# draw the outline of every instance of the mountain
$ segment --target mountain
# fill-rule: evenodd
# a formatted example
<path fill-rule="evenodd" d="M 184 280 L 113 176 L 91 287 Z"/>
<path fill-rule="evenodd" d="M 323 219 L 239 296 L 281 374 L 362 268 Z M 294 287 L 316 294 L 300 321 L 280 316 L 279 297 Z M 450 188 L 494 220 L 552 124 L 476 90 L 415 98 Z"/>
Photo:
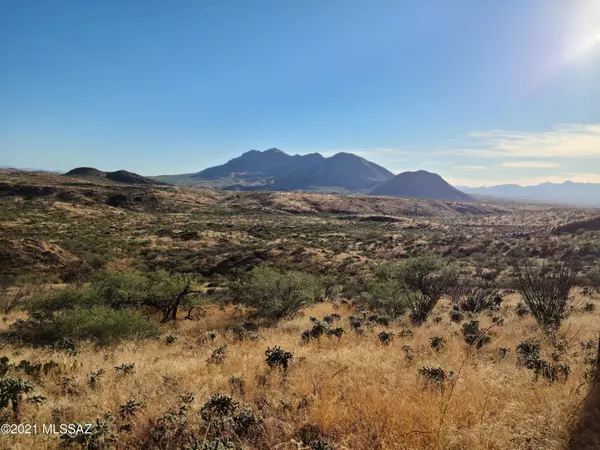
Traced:
<path fill-rule="evenodd" d="M 209 168 L 192 175 L 191 178 L 204 179 L 211 179 L 224 178 L 237 175 L 242 177 L 246 175 L 253 176 L 271 176 L 275 174 L 277 170 L 289 164 L 295 157 L 289 155 L 276 148 L 272 148 L 262 152 L 257 150 L 251 150 L 236 158 L 231 159 L 225 164 Z M 301 158 L 304 158 L 300 155 L 295 155 Z"/>
<path fill-rule="evenodd" d="M 135 173 L 124 170 L 120 170 L 112 172 L 106 172 L 100 171 L 94 168 L 86 167 L 79 167 L 72 170 L 63 175 L 69 177 L 78 178 L 103 179 L 125 184 L 137 184 L 152 185 L 167 184 L 148 178 L 144 177 Z"/>
<path fill-rule="evenodd" d="M 329 158 L 321 158 L 317 163 L 303 167 L 296 167 L 279 176 L 275 176 L 274 185 L 280 188 L 293 190 L 317 187 L 342 187 L 348 190 L 356 191 L 363 190 L 391 179 L 394 174 L 378 165 L 356 155 L 348 153 L 338 153 Z"/>
<path fill-rule="evenodd" d="M 374 189 L 370 194 L 375 195 L 401 197 L 412 197 L 430 199 L 448 200 L 457 201 L 471 201 L 475 199 L 469 195 L 462 192 L 448 184 L 442 177 L 437 174 L 428 172 L 423 170 L 412 172 L 404 172 L 397 175 L 395 177 Z"/>
<path fill-rule="evenodd" d="M 278 149 L 274 148 L 263 151 L 252 150 L 232 159 L 225 164 L 209 168 L 187 177 L 191 182 L 179 175 L 155 177 L 155 179 L 166 181 L 176 181 L 180 184 L 204 184 L 230 189 L 252 190 L 256 189 L 291 190 L 365 191 L 392 178 L 393 174 L 386 169 L 365 159 L 350 153 L 340 153 L 328 158 L 316 153 L 304 155 L 289 155 Z"/>
<path fill-rule="evenodd" d="M 543 183 L 538 185 L 528 186 L 523 186 L 514 184 L 500 185 L 488 187 L 460 187 L 461 190 L 471 194 L 495 198 L 500 198 L 508 200 L 515 200 L 548 203 L 581 205 L 584 206 L 600 206 L 600 184 L 596 183 L 577 183 L 569 181 L 562 183 Z"/>
<path fill-rule="evenodd" d="M 29 172 L 48 173 L 57 174 L 61 173 L 60 171 L 50 170 L 41 169 L 24 167 L 15 167 L 3 165 L 4 166 L 0 166 L 0 170 L 22 171 Z"/>

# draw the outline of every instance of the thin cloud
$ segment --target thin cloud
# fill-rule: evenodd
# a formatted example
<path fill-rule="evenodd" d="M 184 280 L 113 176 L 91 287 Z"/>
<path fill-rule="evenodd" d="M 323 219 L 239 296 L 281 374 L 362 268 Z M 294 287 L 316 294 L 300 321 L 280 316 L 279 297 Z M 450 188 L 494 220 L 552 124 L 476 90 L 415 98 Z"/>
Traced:
<path fill-rule="evenodd" d="M 486 168 L 486 166 L 471 165 L 463 165 L 459 166 L 453 166 L 454 169 L 465 170 L 485 170 Z"/>
<path fill-rule="evenodd" d="M 507 161 L 498 165 L 501 167 L 527 168 L 554 168 L 558 166 L 558 164 L 550 162 L 538 161 Z"/>
<path fill-rule="evenodd" d="M 553 130 L 537 132 L 528 132 L 505 130 L 476 131 L 469 134 L 469 139 L 462 148 L 448 149 L 440 149 L 438 154 L 469 156 L 486 158 L 579 158 L 600 157 L 600 124 L 566 124 L 557 126 Z"/>

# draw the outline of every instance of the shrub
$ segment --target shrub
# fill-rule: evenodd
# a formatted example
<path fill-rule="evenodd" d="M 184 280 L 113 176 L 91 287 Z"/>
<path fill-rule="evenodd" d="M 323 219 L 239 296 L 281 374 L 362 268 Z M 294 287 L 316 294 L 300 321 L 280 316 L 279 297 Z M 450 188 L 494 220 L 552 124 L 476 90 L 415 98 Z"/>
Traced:
<path fill-rule="evenodd" d="M 600 265 L 598 265 L 589 272 L 587 276 L 587 286 L 591 293 L 600 293 Z"/>
<path fill-rule="evenodd" d="M 590 313 L 594 312 L 596 310 L 596 306 L 594 303 L 588 302 L 582 307 L 583 312 Z"/>
<path fill-rule="evenodd" d="M 135 367 L 135 363 L 124 363 L 118 366 L 115 366 L 115 370 L 118 375 L 129 375 L 134 374 L 136 369 Z"/>
<path fill-rule="evenodd" d="M 221 364 L 224 362 L 227 352 L 227 345 L 223 345 L 218 347 L 213 350 L 210 357 L 207 362 L 210 364 Z"/>
<path fill-rule="evenodd" d="M 540 358 L 528 360 L 526 365 L 528 369 L 532 370 L 535 375 L 535 381 L 538 381 L 540 375 L 545 379 L 551 382 L 555 382 L 561 379 L 566 380 L 570 373 L 570 367 L 568 364 L 556 362 L 549 363 L 549 362 Z"/>
<path fill-rule="evenodd" d="M 214 394 L 203 406 L 201 409 L 201 415 L 204 420 L 210 420 L 216 418 L 221 418 L 233 414 L 239 403 L 230 396 L 222 394 Z"/>
<path fill-rule="evenodd" d="M 83 340 L 89 340 L 98 345 L 107 345 L 128 339 L 156 338 L 160 333 L 160 326 L 155 322 L 144 318 L 139 311 L 128 309 L 117 310 L 100 306 L 96 306 L 89 309 L 78 307 L 74 309 L 68 309 L 58 314 L 51 320 L 41 320 L 35 317 L 11 325 L 11 332 L 23 342 L 38 345 L 55 345 L 64 340 L 78 341 Z"/>
<path fill-rule="evenodd" d="M 33 393 L 35 386 L 29 381 L 18 378 L 8 377 L 0 378 L 0 409 L 8 408 L 9 404 L 11 405 L 15 420 L 19 421 L 22 401 L 24 396 L 29 396 L 35 403 L 43 401 L 43 396 L 29 395 Z"/>
<path fill-rule="evenodd" d="M 572 309 L 572 302 L 571 291 L 574 287 L 579 270 L 579 265 L 573 256 L 570 259 L 553 265 L 547 264 L 537 267 L 528 259 L 514 259 L 513 264 L 518 289 L 527 307 L 542 329 L 546 331 L 555 331 L 570 313 Z"/>
<path fill-rule="evenodd" d="M 451 296 L 453 304 L 461 311 L 475 314 L 485 310 L 497 309 L 502 301 L 502 297 L 499 289 L 493 286 L 468 286 L 462 285 L 453 289 Z"/>
<path fill-rule="evenodd" d="M 493 316 L 491 319 L 493 324 L 497 326 L 503 326 L 505 321 L 506 320 L 502 317 L 498 316 Z"/>
<path fill-rule="evenodd" d="M 360 301 L 364 308 L 384 314 L 392 318 L 397 318 L 401 316 L 406 312 L 407 306 L 406 298 L 405 294 L 406 290 L 403 284 L 393 280 L 385 280 L 377 279 L 368 283 L 366 291 L 361 294 Z"/>
<path fill-rule="evenodd" d="M 165 337 L 165 342 L 167 345 L 171 345 L 175 343 L 177 340 L 177 336 L 173 335 L 174 334 L 170 334 Z"/>
<path fill-rule="evenodd" d="M 443 392 L 446 380 L 453 375 L 453 371 L 448 374 L 443 368 L 439 367 L 435 367 L 423 366 L 419 371 L 420 375 L 424 378 L 427 384 L 432 388 L 439 389 Z"/>
<path fill-rule="evenodd" d="M 402 278 L 409 292 L 406 294 L 406 300 L 410 310 L 410 316 L 411 320 L 415 325 L 419 325 L 425 322 L 435 307 L 439 300 L 453 289 L 457 282 L 457 275 L 453 268 L 447 266 L 444 262 L 437 258 L 431 257 L 426 257 L 422 258 L 417 258 L 405 263 L 402 269 Z"/>
<path fill-rule="evenodd" d="M 403 345 L 402 348 L 405 358 L 407 361 L 411 362 L 413 361 L 415 356 L 413 348 L 409 345 Z"/>
<path fill-rule="evenodd" d="M 490 337 L 486 332 L 479 329 L 479 321 L 474 320 L 467 323 L 463 324 L 462 329 L 464 339 L 466 343 L 470 346 L 476 346 L 477 349 L 480 349 L 491 341 Z"/>
<path fill-rule="evenodd" d="M 516 348 L 517 354 L 521 356 L 524 361 L 531 360 L 539 359 L 540 355 L 540 348 L 541 350 L 540 344 L 536 341 L 531 339 L 519 343 Z"/>
<path fill-rule="evenodd" d="M 379 341 L 385 346 L 389 345 L 393 340 L 394 337 L 394 333 L 390 332 L 383 331 L 378 334 Z"/>
<path fill-rule="evenodd" d="M 332 328 L 327 330 L 326 334 L 330 337 L 336 337 L 339 339 L 341 338 L 345 331 L 344 329 L 340 327 L 335 327 L 337 328 Z"/>
<path fill-rule="evenodd" d="M 229 287 L 232 296 L 235 301 L 255 309 L 254 315 L 265 319 L 270 322 L 274 323 L 280 320 L 292 318 L 302 307 L 316 301 L 320 292 L 317 280 L 313 276 L 300 272 L 291 271 L 285 272 L 280 272 L 270 268 L 262 267 L 257 267 L 244 277 L 231 283 Z"/>
<path fill-rule="evenodd" d="M 113 448 L 117 442 L 117 437 L 113 430 L 113 420 L 109 413 L 100 418 L 97 418 L 91 428 L 91 432 L 87 433 L 87 425 L 74 423 L 76 432 L 63 434 L 60 437 L 62 448 L 71 448 L 74 444 L 83 449 L 96 450 Z"/>
<path fill-rule="evenodd" d="M 125 404 L 121 405 L 119 409 L 120 413 L 120 417 L 123 419 L 135 416 L 138 410 L 145 407 L 145 403 L 132 400 L 128 400 Z"/>
<path fill-rule="evenodd" d="M 284 350 L 277 346 L 272 349 L 268 348 L 265 352 L 267 365 L 271 368 L 279 367 L 285 372 L 288 368 L 289 361 L 293 358 L 293 354 Z"/>
<path fill-rule="evenodd" d="M 446 344 L 446 339 L 444 336 L 438 335 L 434 335 L 429 338 L 430 345 L 433 350 L 437 352 L 441 351 L 445 346 Z"/>
<path fill-rule="evenodd" d="M 87 377 L 88 379 L 88 385 L 93 389 L 97 388 L 100 384 L 101 380 L 105 373 L 105 371 L 102 367 L 95 372 L 90 372 Z"/>

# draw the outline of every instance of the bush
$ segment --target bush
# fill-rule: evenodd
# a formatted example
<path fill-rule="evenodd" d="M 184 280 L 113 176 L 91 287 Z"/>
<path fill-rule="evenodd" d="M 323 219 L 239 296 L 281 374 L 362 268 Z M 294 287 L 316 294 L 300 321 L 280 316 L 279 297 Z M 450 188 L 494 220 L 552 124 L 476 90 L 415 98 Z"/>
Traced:
<path fill-rule="evenodd" d="M 389 345 L 393 340 L 394 336 L 394 334 L 395 333 L 382 331 L 378 334 L 378 338 L 381 343 L 385 346 Z"/>
<path fill-rule="evenodd" d="M 561 323 L 572 312 L 572 302 L 571 291 L 574 287 L 579 270 L 579 264 L 573 258 L 553 265 L 545 264 L 541 266 L 534 265 L 529 258 L 513 260 L 513 266 L 517 283 L 517 287 L 527 307 L 542 329 L 546 331 L 555 331 Z"/>
<path fill-rule="evenodd" d="M 268 348 L 265 352 L 267 365 L 271 368 L 279 367 L 281 369 L 285 372 L 288 368 L 289 363 L 293 357 L 293 354 L 284 350 L 277 346 L 272 349 Z"/>
<path fill-rule="evenodd" d="M 600 293 L 600 266 L 595 266 L 589 273 L 587 277 L 587 285 L 591 293 Z"/>
<path fill-rule="evenodd" d="M 280 272 L 270 268 L 262 267 L 257 267 L 248 274 L 230 284 L 230 292 L 235 301 L 255 309 L 254 315 L 265 319 L 276 324 L 279 320 L 292 318 L 301 308 L 316 301 L 320 292 L 319 286 L 315 277 L 301 272 L 290 271 L 286 272 Z"/>
<path fill-rule="evenodd" d="M 105 307 L 97 306 L 90 309 L 78 307 L 74 309 L 69 309 L 57 314 L 54 320 L 41 320 L 33 318 L 26 321 L 17 322 L 11 326 L 11 332 L 23 342 L 38 345 L 55 345 L 63 340 L 74 341 L 89 340 L 98 345 L 107 345 L 127 339 L 138 339 L 159 337 L 161 331 L 159 325 L 155 321 L 145 319 L 139 311 L 128 309 L 116 310 Z"/>
<path fill-rule="evenodd" d="M 366 309 L 384 314 L 392 318 L 397 318 L 401 316 L 406 312 L 407 306 L 405 291 L 403 284 L 390 280 L 375 280 L 367 284 L 367 290 L 361 294 L 360 301 Z"/>
<path fill-rule="evenodd" d="M 497 309 L 502 301 L 502 297 L 499 289 L 491 285 L 483 286 L 472 286 L 462 285 L 455 288 L 451 295 L 452 302 L 461 311 L 475 314 L 487 310 Z"/>
<path fill-rule="evenodd" d="M 179 306 L 189 306 L 198 300 L 194 296 L 199 293 L 191 279 L 176 275 L 170 275 L 166 271 L 161 270 L 147 274 L 136 271 L 120 272 L 101 271 L 94 276 L 90 284 L 86 286 L 68 287 L 40 297 L 31 303 L 30 313 L 52 320 L 58 311 L 80 307 L 85 308 L 92 308 L 96 306 L 102 306 L 114 309 L 120 309 L 128 307 L 138 308 L 144 306 L 152 307 L 161 312 L 163 322 L 176 317 Z"/>
<path fill-rule="evenodd" d="M 445 346 L 447 342 L 445 337 L 441 335 L 434 335 L 429 338 L 430 345 L 433 350 L 437 352 L 441 351 Z"/>
<path fill-rule="evenodd" d="M 470 346 L 476 346 L 477 349 L 480 349 L 491 341 L 490 337 L 485 331 L 481 331 L 479 327 L 479 321 L 474 320 L 467 323 L 463 324 L 462 329 L 464 339 L 466 343 Z"/>
<path fill-rule="evenodd" d="M 410 316 L 411 320 L 415 325 L 419 325 L 425 322 L 440 299 L 451 291 L 458 282 L 457 274 L 453 268 L 449 267 L 441 260 L 435 257 L 424 257 L 411 260 L 404 264 L 401 272 L 403 280 L 409 292 L 406 298 L 409 307 L 411 311 Z"/>

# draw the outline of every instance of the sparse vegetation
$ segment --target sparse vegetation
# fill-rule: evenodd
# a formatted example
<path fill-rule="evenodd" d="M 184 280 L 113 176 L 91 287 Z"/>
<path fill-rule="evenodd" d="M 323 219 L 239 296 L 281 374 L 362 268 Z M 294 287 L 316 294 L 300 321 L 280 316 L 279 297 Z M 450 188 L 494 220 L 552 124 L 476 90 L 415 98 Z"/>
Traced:
<path fill-rule="evenodd" d="M 598 292 L 593 282 L 598 252 L 596 231 L 551 235 L 556 224 L 586 219 L 592 211 L 534 205 L 469 204 L 372 197 L 285 193 L 190 191 L 167 187 L 139 188 L 140 200 L 116 187 L 66 185 L 54 175 L 21 175 L 17 181 L 0 173 L 3 194 L 0 198 L 0 251 L 3 263 L 0 267 L 0 412 L 5 422 L 94 423 L 93 434 L 77 433 L 35 442 L 40 449 L 72 448 L 215 449 L 238 448 L 418 448 L 565 448 L 585 396 L 597 379 Z M 56 193 L 27 197 L 11 193 L 14 185 L 45 188 L 35 180 L 51 180 Z M 31 436 L 1 436 L 0 448 L 33 447 Z M 108 206 L 105 200 L 124 194 L 122 206 Z M 511 255 L 517 251 L 525 256 L 511 272 Z M 575 247 L 581 270 L 570 262 Z"/>

